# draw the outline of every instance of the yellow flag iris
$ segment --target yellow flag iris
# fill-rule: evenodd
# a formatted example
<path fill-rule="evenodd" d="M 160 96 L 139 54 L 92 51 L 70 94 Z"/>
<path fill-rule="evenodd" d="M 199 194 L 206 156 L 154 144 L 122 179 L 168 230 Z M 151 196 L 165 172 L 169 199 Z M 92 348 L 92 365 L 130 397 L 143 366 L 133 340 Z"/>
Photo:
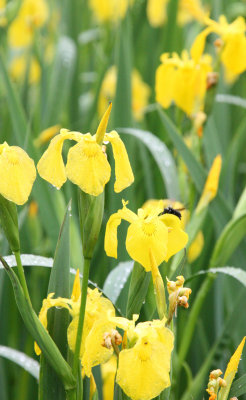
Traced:
<path fill-rule="evenodd" d="M 114 308 L 111 302 L 107 299 L 101 296 L 101 293 L 96 289 L 92 290 L 88 288 L 83 332 L 80 353 L 81 363 L 87 376 L 91 376 L 91 370 L 93 366 L 106 362 L 112 355 L 113 349 L 102 346 L 104 332 L 109 332 L 117 326 L 112 320 L 112 318 L 115 314 Z M 68 328 L 67 336 L 70 349 L 74 352 L 77 333 L 81 295 L 79 277 L 78 271 L 74 283 L 71 299 L 61 298 L 53 299 L 53 293 L 49 294 L 47 299 L 44 300 L 39 316 L 39 318 L 43 325 L 47 328 L 47 312 L 52 307 L 63 307 L 69 310 L 72 320 Z M 38 356 L 41 352 L 36 343 L 35 346 L 35 350 Z M 110 314 L 111 319 L 108 318 Z"/>
<path fill-rule="evenodd" d="M 150 254 L 154 257 L 157 267 L 164 261 L 168 261 L 170 257 L 185 247 L 188 240 L 188 235 L 181 229 L 181 221 L 177 216 L 168 214 L 161 214 L 163 210 L 161 205 L 152 210 L 149 214 L 144 209 L 139 209 L 137 215 L 126 207 L 127 203 L 123 201 L 123 208 L 109 218 L 106 228 L 105 239 L 105 250 L 108 256 L 117 258 L 117 246 L 118 242 L 117 235 L 117 229 L 123 219 L 130 223 L 127 233 L 126 242 L 126 248 L 132 259 L 138 262 L 149 272 L 152 267 L 152 262 Z"/>
<path fill-rule="evenodd" d="M 124 17 L 126 13 L 128 6 L 129 1 L 127 0 L 89 0 L 89 5 L 95 16 L 100 22 L 116 21 L 119 19 Z"/>
<path fill-rule="evenodd" d="M 186 113 L 190 116 L 204 109 L 204 101 L 206 93 L 208 73 L 212 71 L 212 58 L 208 55 L 202 56 L 198 59 L 193 56 L 189 57 L 188 51 L 184 50 L 180 57 L 175 53 L 170 57 L 168 53 L 164 53 L 161 57 L 162 64 L 157 68 L 156 75 L 156 82 L 155 86 L 156 92 L 156 99 L 164 108 L 168 108 L 171 104 L 173 102 Z"/>
<path fill-rule="evenodd" d="M 171 354 L 173 347 L 174 338 L 173 334 L 169 329 L 165 327 L 165 319 L 161 320 L 155 320 L 151 322 L 138 323 L 134 330 L 135 335 L 132 347 L 122 350 L 119 355 L 119 362 L 116 381 L 128 396 L 133 400 L 149 400 L 159 395 L 166 387 L 170 386 L 170 379 L 169 375 Z M 130 332 L 130 341 L 134 333 Z"/>
<path fill-rule="evenodd" d="M 27 154 L 24 150 L 19 147 L 15 146 L 10 146 L 5 142 L 0 145 L 0 194 L 8 200 L 12 201 L 17 204 L 20 205 L 24 204 L 28 199 L 34 182 L 36 178 L 36 171 L 34 162 Z"/>
<path fill-rule="evenodd" d="M 193 45 L 195 48 L 200 47 L 200 55 L 204 51 L 206 37 L 212 32 L 218 34 L 222 40 L 222 45 L 220 55 L 221 60 L 225 68 L 225 77 L 228 83 L 233 82 L 237 77 L 240 74 L 246 70 L 246 39 L 245 35 L 246 29 L 246 25 L 245 21 L 243 17 L 239 17 L 230 24 L 227 21 L 226 17 L 222 15 L 217 22 L 207 18 L 206 21 L 208 27 L 198 35 Z"/>
<path fill-rule="evenodd" d="M 80 187 L 82 191 L 92 195 L 97 196 L 103 192 L 106 183 L 110 180 L 111 168 L 103 149 L 102 142 L 107 141 L 111 143 L 115 162 L 115 173 L 116 179 L 114 189 L 118 193 L 133 183 L 134 178 L 126 150 L 124 145 L 116 131 L 112 131 L 106 134 L 106 128 L 111 108 L 111 104 L 103 117 L 95 135 L 88 134 L 82 134 L 78 132 L 71 132 L 65 129 L 61 129 L 60 134 L 54 137 L 51 141 L 48 148 L 41 158 L 37 166 L 38 171 L 41 177 L 59 189 L 68 179 Z M 62 157 L 62 149 L 64 141 L 68 139 L 77 141 L 77 144 L 70 148 L 68 154 L 66 168 Z"/>

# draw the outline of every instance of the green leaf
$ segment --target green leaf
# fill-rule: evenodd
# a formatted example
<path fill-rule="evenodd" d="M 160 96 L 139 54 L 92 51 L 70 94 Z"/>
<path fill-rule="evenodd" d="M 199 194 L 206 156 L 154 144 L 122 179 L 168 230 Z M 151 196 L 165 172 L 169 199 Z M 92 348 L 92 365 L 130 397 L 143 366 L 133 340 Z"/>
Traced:
<path fill-rule="evenodd" d="M 246 101 L 245 99 L 238 96 L 231 95 L 225 94 L 217 94 L 216 97 L 216 102 L 229 104 L 238 106 L 243 108 L 246 109 Z"/>
<path fill-rule="evenodd" d="M 117 300 L 132 271 L 133 267 L 133 261 L 124 261 L 126 262 L 121 262 L 110 272 L 105 281 L 103 288 L 104 293 L 105 293 L 110 300 L 115 304 Z"/>
<path fill-rule="evenodd" d="M 70 367 L 64 359 L 56 345 L 42 324 L 39 320 L 33 309 L 31 305 L 24 295 L 23 290 L 18 279 L 16 275 L 8 265 L 4 259 L 0 255 L 0 259 L 11 281 L 13 288 L 17 305 L 24 322 L 27 329 L 34 339 L 38 344 L 51 366 L 55 369 L 60 378 L 63 382 L 65 389 L 69 391 L 75 389 L 76 381 L 73 375 Z"/>
<path fill-rule="evenodd" d="M 0 357 L 3 357 L 15 363 L 20 366 L 24 369 L 35 378 L 38 380 L 39 378 L 39 368 L 40 370 L 39 364 L 37 361 L 28 356 L 24 353 L 12 348 L 5 346 L 0 346 Z"/>
<path fill-rule="evenodd" d="M 76 59 L 76 47 L 72 39 L 65 36 L 61 36 L 59 40 L 56 54 L 50 79 L 49 91 L 46 99 L 45 100 L 45 105 L 44 114 L 42 119 L 44 128 L 57 123 L 60 119 L 60 114 L 63 109 L 65 101 L 68 100 L 68 96 L 70 96 L 70 87 Z"/>
<path fill-rule="evenodd" d="M 150 151 L 158 166 L 164 182 L 165 184 L 168 197 L 169 198 L 178 200 L 180 197 L 179 191 L 178 176 L 176 167 L 175 162 L 171 153 L 165 144 L 156 136 L 151 133 L 151 132 L 139 129 L 129 128 L 120 128 L 117 130 L 121 133 L 131 135 L 139 139 L 148 149 Z"/>
<path fill-rule="evenodd" d="M 245 236 L 246 232 L 246 213 L 245 213 L 237 218 L 231 220 L 225 227 L 216 243 L 211 260 L 210 265 L 211 267 L 216 266 L 224 265 Z"/>
<path fill-rule="evenodd" d="M 133 314 L 137 314 L 139 313 L 144 302 L 146 297 L 150 281 L 150 273 L 146 273 L 145 269 L 138 263 L 135 261 L 130 282 L 130 286 L 128 294 L 126 313 L 127 318 L 131 319 Z"/>
<path fill-rule="evenodd" d="M 55 254 L 53 266 L 51 272 L 47 294 L 54 293 L 54 297 L 70 298 L 70 287 L 69 283 L 70 279 L 70 226 L 71 200 L 68 205 L 60 231 Z M 54 370 L 42 355 L 41 356 L 40 387 L 40 400 L 66 400 L 66 396 L 63 384 Z M 52 308 L 49 312 L 48 317 L 48 331 L 65 359 L 67 358 L 68 347 L 67 342 L 67 330 L 69 322 L 69 315 L 68 310 L 62 309 L 56 309 Z"/>
<path fill-rule="evenodd" d="M 202 270 L 188 278 L 186 281 L 187 282 L 198 276 L 203 275 L 209 273 L 221 273 L 232 277 L 239 281 L 240 283 L 246 287 L 246 271 L 242 270 L 243 269 L 227 266 L 225 267 L 211 268 L 207 270 Z"/>
<path fill-rule="evenodd" d="M 246 393 L 246 374 L 245 374 L 238 379 L 232 384 L 230 393 L 229 397 L 238 397 Z"/>

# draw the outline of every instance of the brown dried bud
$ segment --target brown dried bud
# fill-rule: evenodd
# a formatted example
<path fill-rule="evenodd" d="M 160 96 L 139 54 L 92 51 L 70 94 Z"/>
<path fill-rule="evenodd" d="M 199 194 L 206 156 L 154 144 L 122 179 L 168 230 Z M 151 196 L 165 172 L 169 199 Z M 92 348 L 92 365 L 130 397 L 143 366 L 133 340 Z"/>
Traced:
<path fill-rule="evenodd" d="M 226 381 L 224 379 L 220 378 L 218 378 L 220 388 L 221 387 L 226 387 L 227 385 Z"/>
<path fill-rule="evenodd" d="M 107 348 L 110 349 L 115 345 L 117 346 L 121 344 L 122 342 L 122 337 L 117 330 L 114 329 L 110 331 L 112 332 L 105 332 L 103 336 L 103 339 L 102 346 Z"/>
<path fill-rule="evenodd" d="M 211 371 L 211 372 L 209 376 L 210 379 L 216 379 L 222 375 L 222 371 L 219 369 L 218 369 Z"/>
<path fill-rule="evenodd" d="M 221 38 L 217 38 L 214 42 L 214 45 L 217 51 L 220 51 L 224 44 L 223 40 Z"/>
<path fill-rule="evenodd" d="M 217 72 L 209 72 L 207 75 L 207 90 L 214 86 L 218 83 L 218 78 L 219 76 Z"/>

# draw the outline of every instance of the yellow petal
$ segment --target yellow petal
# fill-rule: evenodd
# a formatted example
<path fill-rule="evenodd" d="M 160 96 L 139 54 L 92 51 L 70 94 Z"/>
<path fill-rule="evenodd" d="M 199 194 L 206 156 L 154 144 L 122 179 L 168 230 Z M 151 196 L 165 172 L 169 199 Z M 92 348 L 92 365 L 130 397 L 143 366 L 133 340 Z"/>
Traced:
<path fill-rule="evenodd" d="M 106 157 L 101 148 L 97 143 L 94 137 L 87 133 L 80 142 L 71 148 L 68 153 L 67 163 L 66 167 L 67 177 L 75 184 L 79 186 L 81 190 L 92 195 L 97 196 L 104 191 L 105 184 L 110 180 L 111 169 Z"/>
<path fill-rule="evenodd" d="M 27 201 L 29 196 L 32 189 L 33 184 L 36 178 L 36 172 L 35 165 L 33 161 L 27 154 L 24 150 L 19 147 L 15 146 L 8 146 L 6 142 L 0 147 L 0 194 L 7 199 L 19 205 L 23 204 Z"/>
<path fill-rule="evenodd" d="M 181 221 L 177 216 L 170 214 L 165 214 L 160 217 L 160 218 L 164 223 L 168 229 L 168 233 L 167 254 L 165 260 L 166 261 L 168 261 L 170 257 L 178 252 L 182 249 L 184 248 L 187 243 L 188 239 L 188 237 L 187 233 L 182 230 L 181 227 Z"/>
<path fill-rule="evenodd" d="M 208 174 L 202 194 L 196 209 L 196 212 L 198 212 L 203 208 L 207 206 L 208 206 L 209 202 L 211 202 L 217 194 L 221 169 L 222 163 L 222 158 L 220 154 L 215 157 L 215 158 Z"/>
<path fill-rule="evenodd" d="M 166 10 L 168 2 L 168 0 L 148 0 L 147 5 L 147 10 L 146 10 L 149 23 L 154 27 L 158 27 L 162 25 L 163 25 L 166 20 Z"/>
<path fill-rule="evenodd" d="M 67 179 L 66 175 L 65 168 L 62 156 L 62 149 L 64 140 L 68 138 L 62 134 L 59 134 L 51 140 L 48 149 L 44 153 L 38 163 L 37 168 L 40 176 L 58 189 L 65 183 Z"/>
<path fill-rule="evenodd" d="M 42 131 L 38 137 L 34 140 L 34 143 L 35 147 L 39 147 L 44 144 L 51 140 L 59 131 L 61 129 L 60 125 L 54 125 Z"/>
<path fill-rule="evenodd" d="M 198 35 L 193 43 L 190 51 L 192 59 L 196 62 L 194 63 L 198 63 L 204 51 L 206 39 L 208 35 L 212 32 L 213 28 L 212 27 L 208 27 Z"/>
<path fill-rule="evenodd" d="M 117 362 L 116 357 L 114 354 L 107 362 L 101 365 L 101 371 L 103 383 L 103 388 L 102 386 L 103 394 L 103 399 L 106 400 L 113 400 L 114 394 L 114 383 L 117 367 Z"/>
<path fill-rule="evenodd" d="M 101 145 L 104 139 L 104 138 L 106 131 L 112 107 L 112 103 L 110 101 L 110 103 L 99 124 L 96 134 L 96 142 L 100 145 Z"/>
<path fill-rule="evenodd" d="M 156 90 L 156 101 L 160 103 L 164 108 L 168 108 L 173 100 L 173 88 L 175 80 L 175 77 L 176 73 L 174 65 L 165 62 L 165 59 L 167 60 L 168 54 L 165 54 L 166 58 L 162 57 L 162 60 L 164 63 L 157 68 L 156 73 L 155 92 Z"/>
<path fill-rule="evenodd" d="M 8 38 L 9 42 L 12 47 L 18 47 L 27 46 L 31 43 L 33 35 L 33 31 L 32 27 L 28 24 L 26 22 L 23 18 L 17 17 L 12 23 L 8 31 Z"/>
<path fill-rule="evenodd" d="M 204 246 L 204 237 L 202 231 L 199 231 L 193 242 L 191 244 L 188 251 L 188 259 L 189 263 L 191 263 L 195 261 L 199 256 Z"/>
<path fill-rule="evenodd" d="M 137 215 L 127 208 L 126 205 L 127 203 L 123 202 L 123 209 L 118 211 L 118 212 L 111 215 L 107 223 L 106 228 L 104 244 L 105 251 L 108 256 L 112 257 L 117 258 L 117 248 L 118 244 L 117 233 L 118 226 L 119 226 L 121 222 L 121 218 L 131 223 L 135 220 L 139 219 L 138 218 Z"/>
<path fill-rule="evenodd" d="M 140 218 L 134 222 L 130 225 L 127 232 L 126 243 L 126 247 L 128 252 L 132 259 L 140 263 L 147 271 L 151 270 L 150 250 L 151 250 L 158 266 L 164 261 L 167 253 L 168 231 L 167 227 L 156 217 L 148 221 Z"/>
<path fill-rule="evenodd" d="M 172 343 L 170 347 L 170 331 L 169 330 L 166 344 L 159 340 L 157 335 L 149 330 L 147 331 L 145 336 L 141 335 L 135 346 L 131 349 L 121 350 L 119 357 L 119 365 L 116 380 L 117 382 L 128 396 L 133 400 L 149 400 L 159 395 L 166 387 L 170 386 L 170 379 L 169 377 L 171 353 L 173 345 L 173 335 L 172 336 Z M 164 339 L 166 335 L 165 331 L 163 339 Z"/>
<path fill-rule="evenodd" d="M 119 193 L 124 189 L 129 186 L 134 182 L 134 178 L 133 174 L 126 149 L 124 144 L 116 131 L 111 131 L 109 134 L 105 135 L 105 140 L 109 140 L 112 145 L 115 162 L 115 172 L 116 180 L 114 186 L 115 192 Z"/>
<path fill-rule="evenodd" d="M 101 318 L 95 322 L 86 339 L 85 344 L 85 350 L 81 361 L 85 371 L 85 374 L 90 378 L 92 367 L 105 362 L 109 360 L 113 353 L 113 348 L 109 349 L 103 346 L 102 347 L 104 333 L 113 331 L 111 330 L 116 328 L 114 325 L 103 318 Z"/>
<path fill-rule="evenodd" d="M 82 139 L 82 134 L 75 132 L 71 132 L 65 129 L 61 129 L 61 133 L 53 138 L 50 143 L 47 149 L 37 164 L 37 168 L 39 173 L 41 177 L 50 183 L 58 189 L 65 183 L 67 179 L 66 172 L 62 156 L 62 150 L 63 144 L 66 139 L 74 140 L 78 141 Z"/>
<path fill-rule="evenodd" d="M 71 299 L 75 302 L 79 300 L 81 294 L 80 281 L 79 269 L 77 269 L 76 275 L 74 281 L 72 292 Z"/>
<path fill-rule="evenodd" d="M 227 399 L 229 394 L 231 385 L 234 379 L 235 375 L 237 371 L 240 360 L 244 346 L 246 337 L 245 336 L 232 356 L 227 366 L 226 373 L 225 371 L 224 379 L 226 382 L 226 387 L 222 387 L 219 394 L 219 398 L 222 399 Z"/>
<path fill-rule="evenodd" d="M 228 70 L 228 75 L 230 74 L 235 76 L 242 73 L 246 68 L 246 43 L 245 32 L 241 33 L 238 33 L 230 36 L 226 42 L 221 55 L 221 60 L 224 65 L 226 69 L 226 77 Z"/>

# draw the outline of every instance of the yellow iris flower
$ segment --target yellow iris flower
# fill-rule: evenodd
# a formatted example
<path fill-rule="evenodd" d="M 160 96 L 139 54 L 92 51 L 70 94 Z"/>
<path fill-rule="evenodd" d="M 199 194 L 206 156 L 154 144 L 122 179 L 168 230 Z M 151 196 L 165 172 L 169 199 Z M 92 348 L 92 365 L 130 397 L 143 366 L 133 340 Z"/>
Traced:
<path fill-rule="evenodd" d="M 11 46 L 16 47 L 23 46 L 27 46 L 32 42 L 33 35 L 35 28 L 41 28 L 48 19 L 48 13 L 49 13 L 47 4 L 45 0 L 23 0 L 17 17 L 12 23 L 8 31 L 8 36 Z"/>
<path fill-rule="evenodd" d="M 103 338 L 104 333 L 109 332 L 117 326 L 112 319 L 116 313 L 111 302 L 107 299 L 101 296 L 101 293 L 96 289 L 92 290 L 88 288 L 84 323 L 80 354 L 81 363 L 84 369 L 85 374 L 90 377 L 92 367 L 105 362 L 110 359 L 113 353 L 113 349 L 102 346 Z M 39 318 L 46 329 L 47 327 L 47 313 L 50 308 L 55 307 L 62 307 L 68 309 L 71 316 L 72 320 L 68 328 L 67 336 L 69 348 L 74 351 L 75 347 L 77 332 L 81 297 L 79 272 L 77 271 L 72 292 L 71 299 L 61 298 L 52 299 L 53 293 L 49 294 L 47 299 L 44 300 L 40 311 Z M 42 352 L 41 351 L 35 342 L 35 350 L 38 355 Z"/>
<path fill-rule="evenodd" d="M 127 337 L 130 332 L 130 348 L 122 350 L 119 355 L 119 361 L 116 381 L 128 396 L 133 400 L 149 400 L 157 396 L 166 388 L 171 385 L 169 376 L 171 353 L 173 348 L 174 338 L 173 334 L 169 329 L 165 327 L 165 319 L 162 320 L 156 320 L 137 324 L 133 332 L 132 328 L 127 333 Z"/>
<path fill-rule="evenodd" d="M 189 57 L 188 53 L 185 49 L 179 57 L 175 52 L 170 59 L 169 53 L 164 53 L 161 57 L 162 64 L 157 68 L 156 75 L 156 82 L 155 86 L 156 92 L 156 99 L 164 108 L 168 108 L 171 104 L 173 102 L 186 113 L 190 116 L 204 109 L 204 102 L 207 86 L 207 79 L 208 73 L 212 71 L 212 58 L 208 55 L 204 55 L 199 58 L 195 58 L 191 52 L 191 57 Z"/>
<path fill-rule="evenodd" d="M 36 178 L 36 171 L 34 162 L 27 154 L 24 150 L 19 147 L 15 146 L 10 146 L 5 142 L 0 145 L 0 194 L 8 200 L 12 201 L 17 204 L 20 205 L 24 204 L 28 199 L 34 182 Z"/>
<path fill-rule="evenodd" d="M 148 85 L 143 81 L 141 76 L 138 71 L 134 69 L 131 76 L 132 94 L 132 110 L 135 120 L 139 121 L 143 118 L 144 112 L 144 108 L 147 106 L 150 93 L 150 89 Z M 99 99 L 98 105 L 98 109 L 99 115 L 102 115 L 109 101 L 113 100 L 115 96 L 117 80 L 117 70 L 115 66 L 112 66 L 107 72 L 104 78 L 101 89 Z"/>
<path fill-rule="evenodd" d="M 145 210 L 139 209 L 137 215 L 126 207 L 127 203 L 123 201 L 123 208 L 116 213 L 111 215 L 107 223 L 104 243 L 106 255 L 117 258 L 117 229 L 123 219 L 130 223 L 127 233 L 126 242 L 126 248 L 131 258 L 139 263 L 144 267 L 146 271 L 151 271 L 153 262 L 152 257 L 154 257 L 157 267 L 164 261 L 168 261 L 170 257 L 185 247 L 188 240 L 188 235 L 181 229 L 181 221 L 176 215 L 166 214 L 161 215 L 163 208 L 161 204 L 148 214 Z"/>
<path fill-rule="evenodd" d="M 102 146 L 102 141 L 109 141 L 112 145 L 115 162 L 115 170 L 116 180 L 114 186 L 115 192 L 119 192 L 132 184 L 134 178 L 126 150 L 124 145 L 116 131 L 112 131 L 106 134 L 106 128 L 111 108 L 111 104 L 103 117 L 96 133 L 93 137 L 90 133 L 84 134 L 77 132 L 72 132 L 65 129 L 61 129 L 60 134 L 54 137 L 51 141 L 48 148 L 39 161 L 37 167 L 40 176 L 59 189 L 68 179 L 81 188 L 81 190 L 89 194 L 96 196 L 103 192 L 105 184 L 109 181 L 111 173 L 111 168 L 108 162 Z M 62 152 L 63 142 L 68 139 L 77 141 L 77 144 L 70 148 L 68 154 L 66 168 L 63 161 Z"/>
<path fill-rule="evenodd" d="M 118 19 L 124 18 L 125 15 L 128 7 L 129 1 L 127 0 L 89 0 L 89 5 L 94 14 L 98 21 L 102 22 L 115 21 L 120 20 Z"/>
<path fill-rule="evenodd" d="M 219 22 L 217 22 L 207 18 L 206 21 L 208 27 L 198 35 L 195 41 L 194 46 L 200 48 L 200 55 L 204 51 L 206 37 L 212 32 L 217 33 L 221 37 L 222 41 L 222 46 L 220 54 L 221 60 L 225 68 L 225 77 L 228 83 L 233 82 L 237 76 L 246 70 L 246 39 L 245 35 L 246 29 L 246 25 L 245 21 L 243 17 L 239 17 L 230 24 L 227 21 L 226 17 L 222 15 L 219 19 Z"/>
<path fill-rule="evenodd" d="M 171 207 L 174 209 L 180 210 L 181 216 L 181 229 L 184 230 L 190 218 L 190 214 L 188 210 L 184 208 L 184 206 L 181 202 L 169 199 L 158 200 L 154 199 L 151 199 L 144 203 L 142 207 L 148 214 L 155 208 L 160 206 L 158 205 L 161 204 L 163 209 L 167 207 Z M 188 261 L 191 263 L 195 261 L 199 256 L 204 246 L 204 237 L 202 231 L 199 231 L 196 237 L 189 247 L 188 252 Z"/>

